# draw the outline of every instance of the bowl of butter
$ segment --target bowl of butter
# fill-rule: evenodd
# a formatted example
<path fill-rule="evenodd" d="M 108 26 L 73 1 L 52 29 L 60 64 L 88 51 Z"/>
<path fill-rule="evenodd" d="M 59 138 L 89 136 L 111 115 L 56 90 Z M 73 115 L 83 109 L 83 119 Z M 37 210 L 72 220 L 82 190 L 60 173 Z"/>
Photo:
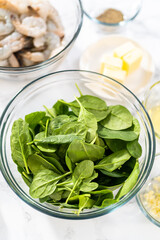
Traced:
<path fill-rule="evenodd" d="M 117 35 L 111 35 L 102 38 L 87 48 L 82 55 L 80 61 L 80 69 L 88 70 L 97 72 L 114 79 L 118 81 L 127 87 L 133 92 L 137 95 L 139 95 L 144 92 L 146 88 L 151 80 L 154 70 L 154 66 L 151 55 L 139 44 L 135 41 L 126 37 Z"/>

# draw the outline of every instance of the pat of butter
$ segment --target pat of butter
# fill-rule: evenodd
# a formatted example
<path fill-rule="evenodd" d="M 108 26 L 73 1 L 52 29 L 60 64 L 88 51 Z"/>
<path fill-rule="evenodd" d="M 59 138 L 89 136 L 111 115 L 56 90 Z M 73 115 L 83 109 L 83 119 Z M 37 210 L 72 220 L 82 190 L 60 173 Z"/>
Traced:
<path fill-rule="evenodd" d="M 106 67 L 103 72 L 103 74 L 109 77 L 114 79 L 123 84 L 124 84 L 124 83 L 126 79 L 126 71 L 118 69 L 110 69 Z"/>
<path fill-rule="evenodd" d="M 123 44 L 115 49 L 113 53 L 114 57 L 121 58 L 121 59 L 127 54 L 133 50 L 135 49 L 135 45 L 130 42 L 127 42 Z"/>
<path fill-rule="evenodd" d="M 100 72 L 103 73 L 105 67 L 115 70 L 113 69 L 122 69 L 123 63 L 124 62 L 120 59 L 112 56 L 105 56 L 103 59 L 103 61 L 101 65 L 101 69 Z"/>
<path fill-rule="evenodd" d="M 127 73 L 128 74 L 132 73 L 133 72 L 137 69 L 139 68 L 142 58 L 142 51 L 137 48 L 135 49 L 123 57 L 123 71 L 124 69 Z"/>

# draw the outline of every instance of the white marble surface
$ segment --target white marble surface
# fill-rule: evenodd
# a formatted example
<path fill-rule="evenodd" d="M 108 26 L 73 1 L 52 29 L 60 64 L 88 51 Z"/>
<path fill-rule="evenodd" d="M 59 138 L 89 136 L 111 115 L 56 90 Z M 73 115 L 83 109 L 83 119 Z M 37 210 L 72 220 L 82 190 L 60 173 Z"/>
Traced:
<path fill-rule="evenodd" d="M 138 206 L 134 198 L 124 206 L 109 214 L 95 219 L 76 221 L 59 219 L 47 216 L 33 209 L 17 197 L 8 186 L 0 173 L 0 240 L 44 240 L 48 239 L 59 240 L 112 240 L 136 240 L 144 239 L 148 240 L 152 239 L 156 240 L 160 240 L 160 229 L 149 221 L 142 213 Z M 160 80 L 160 13 L 159 15 L 160 4 L 160 0 L 145 0 L 144 3 L 143 8 L 136 20 L 125 28 L 121 34 L 133 38 L 145 47 L 151 54 L 155 64 L 156 70 L 152 81 Z M 83 50 L 93 42 L 102 37 L 103 33 L 96 32 L 94 27 L 90 21 L 85 18 L 82 30 L 74 46 L 63 63 L 59 68 L 60 70 L 65 69 L 74 69 L 78 68 L 78 64 L 79 58 Z M 8 102 L 26 83 L 22 82 L 7 82 L 0 79 L 0 114 Z M 156 161 L 154 167 L 156 170 L 160 166 L 159 161 Z M 153 175 L 153 169 L 151 175 Z"/>

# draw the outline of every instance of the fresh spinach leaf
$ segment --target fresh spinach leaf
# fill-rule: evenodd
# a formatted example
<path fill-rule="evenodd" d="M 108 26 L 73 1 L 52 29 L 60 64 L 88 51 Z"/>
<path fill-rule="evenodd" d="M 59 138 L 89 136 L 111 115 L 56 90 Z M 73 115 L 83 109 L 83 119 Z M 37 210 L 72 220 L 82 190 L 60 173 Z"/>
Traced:
<path fill-rule="evenodd" d="M 43 198 L 47 196 L 52 194 L 56 189 L 57 184 L 59 180 L 70 174 L 70 172 L 66 173 L 62 175 L 60 175 L 51 170 L 45 169 L 40 171 L 34 176 L 33 181 L 31 184 L 30 189 L 29 191 L 31 196 L 34 198 Z"/>
<path fill-rule="evenodd" d="M 105 102 L 101 99 L 97 97 L 88 95 L 84 95 L 78 98 L 78 99 L 86 110 L 90 112 L 96 116 L 97 121 L 100 121 L 106 117 L 108 113 L 107 112 L 107 106 Z M 79 105 L 76 100 L 70 103 L 69 103 L 62 101 L 61 102 L 65 104 L 71 108 L 74 113 L 74 114 L 78 116 L 79 114 L 80 109 Z"/>
<path fill-rule="evenodd" d="M 87 130 L 86 138 L 86 142 L 90 142 L 89 143 L 93 141 L 96 137 L 97 127 L 98 129 L 96 117 L 90 112 L 86 110 L 78 99 L 76 98 L 77 101 L 80 107 L 79 115 L 78 118 L 78 122 L 80 122 L 84 124 Z"/>
<path fill-rule="evenodd" d="M 62 199 L 63 191 L 57 191 L 57 188 L 50 196 L 50 198 L 54 200 L 56 203 L 56 201 L 60 201 Z"/>
<path fill-rule="evenodd" d="M 101 138 L 97 136 L 96 141 L 95 139 L 95 144 L 102 147 L 106 149 L 107 148 L 108 148 L 106 144 L 105 146 L 105 143 L 102 138 Z"/>
<path fill-rule="evenodd" d="M 131 155 L 132 156 L 137 159 L 138 158 L 140 158 L 142 154 L 142 148 L 140 144 L 139 145 L 138 140 L 133 140 L 135 141 L 129 142 L 127 144 L 127 149 L 128 151 Z"/>
<path fill-rule="evenodd" d="M 34 112 L 29 114 L 25 116 L 25 120 L 29 125 L 29 127 L 34 129 L 36 125 L 38 125 L 43 118 L 45 117 L 46 113 L 42 111 L 36 111 L 38 112 Z"/>
<path fill-rule="evenodd" d="M 116 130 L 111 130 L 106 128 L 101 125 L 99 125 L 98 128 L 98 133 L 99 137 L 106 139 L 119 139 L 125 141 L 132 141 L 136 139 L 137 139 L 138 136 L 136 135 L 134 131 L 127 130 L 123 130 L 119 131 L 119 130 L 114 131 Z"/>
<path fill-rule="evenodd" d="M 27 174 L 22 167 L 18 166 L 17 165 L 17 169 L 21 175 L 24 181 L 29 188 L 33 180 L 33 176 L 31 174 Z"/>
<path fill-rule="evenodd" d="M 58 117 L 58 115 L 68 114 L 68 110 L 69 112 L 68 107 L 69 106 L 67 106 L 58 100 L 53 106 L 54 111 Z"/>
<path fill-rule="evenodd" d="M 75 168 L 75 164 L 73 163 L 68 155 L 68 153 L 66 153 L 65 161 L 68 168 L 72 173 L 74 169 Z"/>
<path fill-rule="evenodd" d="M 74 134 L 67 134 L 65 135 L 58 135 L 50 136 L 46 138 L 38 139 L 34 139 L 33 142 L 35 143 L 50 144 L 64 144 L 73 142 L 75 139 L 79 140 L 83 139 L 83 134 L 82 136 Z"/>
<path fill-rule="evenodd" d="M 82 180 L 88 178 L 92 176 L 94 169 L 94 165 L 92 161 L 88 160 L 85 160 L 81 162 L 77 164 L 77 165 L 74 170 L 72 177 L 74 184 L 74 185 L 66 201 L 67 204 L 73 192 L 77 186 L 77 185 L 81 183 Z"/>
<path fill-rule="evenodd" d="M 92 208 L 94 203 L 94 200 L 90 199 L 90 197 L 88 196 L 80 195 L 79 200 L 79 207 L 78 205 L 79 209 L 77 213 L 77 215 L 79 215 L 81 211 L 85 208 Z"/>
<path fill-rule="evenodd" d="M 107 145 L 112 152 L 116 152 L 122 150 L 126 148 L 126 142 L 122 140 L 118 139 L 105 139 L 105 141 Z"/>
<path fill-rule="evenodd" d="M 133 124 L 131 128 L 129 128 L 137 134 L 138 137 L 140 134 L 140 126 L 139 121 L 135 118 L 133 116 Z"/>
<path fill-rule="evenodd" d="M 72 116 L 64 115 L 60 115 L 56 117 L 50 121 L 48 132 L 49 132 L 49 135 L 55 135 L 55 130 L 61 128 L 64 124 L 76 121 L 77 119 L 77 117 L 70 115 Z M 62 130 L 63 132 L 63 129 Z"/>
<path fill-rule="evenodd" d="M 89 192 L 94 190 L 98 188 L 99 184 L 98 186 L 98 183 L 94 182 L 90 182 L 93 180 L 98 177 L 98 173 L 95 171 L 94 171 L 91 177 L 88 178 L 83 180 L 81 187 L 80 186 L 80 191 L 85 192 Z"/>
<path fill-rule="evenodd" d="M 28 165 L 32 173 L 35 175 L 41 170 L 45 169 L 49 169 L 54 171 L 59 174 L 61 174 L 61 172 L 55 167 L 57 166 L 55 166 L 49 162 L 44 158 L 36 154 L 33 154 L 29 156 L 28 161 Z"/>
<path fill-rule="evenodd" d="M 95 207 L 100 208 L 104 208 L 116 203 L 117 202 L 119 202 L 115 199 L 105 198 L 107 199 L 104 199 L 101 204 L 102 205 L 97 205 L 99 206 L 95 205 Z"/>
<path fill-rule="evenodd" d="M 132 123 L 133 117 L 129 111 L 129 110 L 124 107 L 125 106 L 119 105 L 115 105 L 117 106 L 109 106 L 110 113 L 105 119 L 100 122 L 101 125 L 111 130 L 123 130 L 128 128 L 132 126 Z"/>
<path fill-rule="evenodd" d="M 120 190 L 118 192 L 116 196 L 117 201 L 118 200 L 128 193 L 134 186 L 136 184 L 139 174 L 140 170 L 139 167 L 139 163 L 140 162 L 136 161 L 134 168 L 130 175 L 124 183 Z"/>
<path fill-rule="evenodd" d="M 85 192 L 89 192 L 94 190 L 98 188 L 99 184 L 98 186 L 98 183 L 94 182 L 83 182 L 81 186 L 80 187 L 80 191 Z"/>
<path fill-rule="evenodd" d="M 36 145 L 40 151 L 45 152 L 51 153 L 56 152 L 57 148 L 57 147 L 56 145 L 52 145 L 47 143 L 35 142 Z M 45 132 L 41 132 L 37 134 L 34 138 L 34 139 L 39 140 L 41 140 L 45 138 Z"/>
<path fill-rule="evenodd" d="M 11 139 L 10 137 L 11 146 L 12 158 L 15 163 L 19 166 L 25 169 L 28 174 L 30 173 L 28 168 L 28 164 L 27 161 L 30 154 L 32 154 L 32 147 L 26 144 L 32 140 L 31 137 L 29 129 L 29 125 L 24 120 L 20 119 L 18 119 L 13 123 L 12 130 Z"/>
<path fill-rule="evenodd" d="M 81 139 L 84 139 L 85 141 L 87 130 L 84 124 L 76 121 L 74 122 L 69 122 L 65 124 L 63 124 L 60 128 L 56 129 L 52 132 L 52 135 L 63 135 L 74 134 L 81 137 Z"/>
<path fill-rule="evenodd" d="M 101 171 L 103 174 L 108 176 L 117 178 L 122 177 L 126 177 L 127 176 L 128 178 L 128 174 L 126 172 L 122 172 L 119 170 L 115 170 L 111 172 L 105 170 L 101 170 Z"/>
<path fill-rule="evenodd" d="M 69 144 L 63 144 L 61 145 L 60 145 L 57 151 L 58 156 L 62 159 L 65 159 L 66 153 L 69 146 Z"/>
<path fill-rule="evenodd" d="M 105 170 L 111 172 L 118 168 L 122 165 L 127 161 L 129 160 L 131 156 L 128 152 L 127 150 L 122 150 L 118 151 L 108 156 L 103 159 L 96 165 L 95 164 L 95 169 Z"/>
<path fill-rule="evenodd" d="M 94 169 L 94 163 L 92 161 L 88 160 L 85 160 L 77 164 L 76 168 L 74 169 L 73 176 L 72 176 L 75 183 L 78 179 L 78 181 L 82 179 L 90 178 L 92 176 Z"/>
<path fill-rule="evenodd" d="M 50 108 L 47 108 L 44 104 L 43 106 L 46 110 L 46 116 L 51 118 L 55 118 L 56 117 L 56 113 L 54 108 L 48 109 Z"/>
<path fill-rule="evenodd" d="M 67 151 L 67 154 L 71 161 L 75 163 L 82 161 L 87 159 L 90 160 L 94 161 L 102 159 L 104 155 L 105 150 L 104 148 L 97 145 L 93 145 L 93 144 L 86 143 L 80 140 L 75 140 L 71 142 Z"/>
<path fill-rule="evenodd" d="M 65 173 L 65 171 L 62 165 L 61 160 L 59 160 L 56 156 L 56 155 L 51 156 L 47 156 L 42 154 L 39 154 L 49 162 L 54 165 L 57 169 L 63 173 Z"/>

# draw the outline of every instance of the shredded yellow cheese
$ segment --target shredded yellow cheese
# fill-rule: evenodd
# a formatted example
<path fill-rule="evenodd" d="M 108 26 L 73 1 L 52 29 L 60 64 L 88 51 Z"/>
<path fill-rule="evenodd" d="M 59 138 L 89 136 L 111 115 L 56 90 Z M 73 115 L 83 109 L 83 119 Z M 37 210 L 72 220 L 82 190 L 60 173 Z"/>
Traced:
<path fill-rule="evenodd" d="M 160 186 L 159 181 L 160 183 L 160 177 L 156 177 L 154 180 L 156 181 L 152 184 L 152 190 L 148 190 L 150 191 L 144 193 L 143 196 L 143 200 L 146 207 L 150 214 L 154 217 L 159 220 L 160 218 Z"/>

